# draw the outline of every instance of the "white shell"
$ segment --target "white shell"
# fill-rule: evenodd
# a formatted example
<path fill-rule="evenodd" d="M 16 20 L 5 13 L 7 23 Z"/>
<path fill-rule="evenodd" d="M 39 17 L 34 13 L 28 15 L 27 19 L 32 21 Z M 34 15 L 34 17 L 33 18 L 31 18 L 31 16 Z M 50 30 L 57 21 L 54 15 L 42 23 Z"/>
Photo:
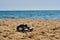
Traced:
<path fill-rule="evenodd" d="M 29 29 L 25 29 L 23 30 L 27 30 Z"/>

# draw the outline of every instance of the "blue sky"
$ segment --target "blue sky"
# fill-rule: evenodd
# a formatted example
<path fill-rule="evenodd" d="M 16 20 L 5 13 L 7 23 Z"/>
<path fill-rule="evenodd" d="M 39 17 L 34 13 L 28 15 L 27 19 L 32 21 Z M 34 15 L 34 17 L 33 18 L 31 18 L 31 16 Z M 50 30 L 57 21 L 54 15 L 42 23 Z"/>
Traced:
<path fill-rule="evenodd" d="M 60 0 L 0 0 L 0 10 L 60 10 Z"/>

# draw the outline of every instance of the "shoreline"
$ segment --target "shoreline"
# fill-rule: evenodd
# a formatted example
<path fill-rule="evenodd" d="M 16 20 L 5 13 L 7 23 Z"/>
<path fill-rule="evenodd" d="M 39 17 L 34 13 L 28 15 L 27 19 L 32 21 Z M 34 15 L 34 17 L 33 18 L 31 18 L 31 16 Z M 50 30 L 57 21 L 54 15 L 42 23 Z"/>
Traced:
<path fill-rule="evenodd" d="M 15 19 L 22 20 L 60 20 L 60 19 L 47 19 L 41 18 L 43 19 L 39 18 L 4 18 L 0 19 L 1 20 L 17 20 Z"/>

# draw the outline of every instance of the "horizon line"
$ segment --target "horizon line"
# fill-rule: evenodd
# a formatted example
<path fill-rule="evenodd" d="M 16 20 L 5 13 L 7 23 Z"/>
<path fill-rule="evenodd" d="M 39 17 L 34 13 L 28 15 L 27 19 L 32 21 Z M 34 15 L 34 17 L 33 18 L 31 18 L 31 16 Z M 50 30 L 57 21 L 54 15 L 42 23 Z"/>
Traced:
<path fill-rule="evenodd" d="M 18 9 L 19 10 L 14 9 L 16 10 L 10 9 L 4 10 L 6 9 L 2 10 L 0 8 L 0 11 L 28 11 L 33 10 L 31 11 L 38 10 L 60 10 L 60 9 L 24 9 L 20 10 Z"/>

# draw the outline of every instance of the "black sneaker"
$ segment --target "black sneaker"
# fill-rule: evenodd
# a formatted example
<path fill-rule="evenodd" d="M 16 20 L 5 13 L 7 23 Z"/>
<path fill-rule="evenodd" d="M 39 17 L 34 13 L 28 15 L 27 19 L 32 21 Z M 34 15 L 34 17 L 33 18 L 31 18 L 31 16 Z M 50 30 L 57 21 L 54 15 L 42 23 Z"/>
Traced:
<path fill-rule="evenodd" d="M 33 28 L 28 27 L 27 24 L 22 24 L 18 26 L 17 27 L 17 31 L 20 32 L 24 32 L 28 31 L 29 32 L 33 31 Z"/>

